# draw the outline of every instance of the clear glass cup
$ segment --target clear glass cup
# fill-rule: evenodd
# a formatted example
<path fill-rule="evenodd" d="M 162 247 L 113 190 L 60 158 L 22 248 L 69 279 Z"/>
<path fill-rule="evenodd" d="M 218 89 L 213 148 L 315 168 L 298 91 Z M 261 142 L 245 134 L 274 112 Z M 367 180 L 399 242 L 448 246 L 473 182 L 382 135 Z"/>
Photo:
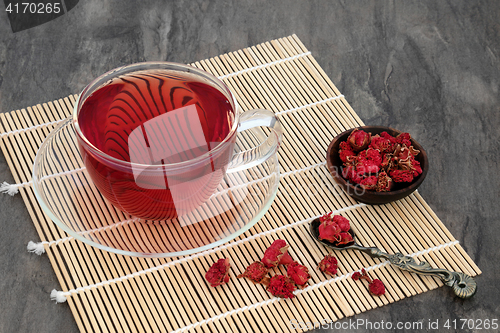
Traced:
<path fill-rule="evenodd" d="M 194 253 L 220 245 L 238 236 L 254 225 L 270 207 L 278 190 L 279 178 L 278 150 L 282 137 L 281 125 L 272 112 L 264 110 L 241 111 L 234 96 L 224 84 L 214 76 L 189 66 L 162 62 L 137 64 L 123 67 L 107 73 L 95 80 L 86 87 L 75 104 L 73 115 L 50 133 L 40 148 L 35 159 L 33 174 L 34 192 L 42 208 L 53 221 L 71 236 L 95 247 L 120 254 L 150 257 L 178 256 Z M 233 113 L 229 114 L 230 126 L 223 136 L 206 144 L 206 150 L 191 158 L 175 163 L 138 163 L 139 155 L 130 163 L 105 152 L 89 140 L 79 121 L 79 112 L 86 99 L 115 78 L 140 71 L 157 71 L 159 67 L 173 69 L 195 76 L 223 95 Z M 146 193 L 153 188 L 156 192 L 171 191 L 170 184 L 178 185 L 176 193 L 163 195 L 169 198 L 161 210 L 154 210 L 154 199 L 141 216 L 127 211 L 126 206 L 129 202 L 123 201 L 121 196 L 115 195 L 117 190 L 123 190 L 123 185 L 115 184 L 116 174 L 139 187 L 143 186 Z M 159 133 L 148 131 L 147 124 L 141 130 L 146 145 L 142 152 L 147 151 L 151 160 L 159 154 L 151 148 L 159 143 L 149 139 L 150 134 Z M 127 199 L 143 203 L 146 199 L 134 193 Z M 189 108 L 185 108 L 180 114 L 189 119 Z M 269 127 L 271 131 L 264 131 L 262 127 Z M 138 134 L 136 143 L 141 141 Z"/>

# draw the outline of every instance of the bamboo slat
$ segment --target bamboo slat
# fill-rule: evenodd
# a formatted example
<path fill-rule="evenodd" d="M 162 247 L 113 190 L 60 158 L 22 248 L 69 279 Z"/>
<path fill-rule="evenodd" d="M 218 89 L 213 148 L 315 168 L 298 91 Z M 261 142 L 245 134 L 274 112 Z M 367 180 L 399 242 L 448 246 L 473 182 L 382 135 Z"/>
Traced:
<path fill-rule="evenodd" d="M 21 185 L 20 192 L 60 284 L 59 288 L 63 291 L 81 332 L 162 332 L 169 331 L 214 332 L 244 331 L 261 332 L 292 332 L 290 321 L 317 323 L 323 320 L 334 321 L 443 286 L 439 279 L 411 274 L 357 252 L 333 252 L 340 262 L 337 277 L 332 278 L 315 269 L 319 262 L 329 251 L 312 240 L 307 229 L 307 222 L 329 211 L 338 211 L 350 220 L 362 244 L 380 247 L 387 251 L 409 254 L 434 266 L 464 272 L 472 276 L 480 274 L 480 270 L 417 192 L 399 201 L 380 206 L 359 205 L 335 184 L 325 164 L 326 147 L 336 134 L 363 123 L 299 39 L 294 35 L 191 64 L 220 77 L 233 92 L 243 110 L 264 108 L 277 113 L 286 132 L 278 156 L 281 170 L 278 194 L 269 210 L 256 225 L 237 238 L 215 249 L 179 258 L 144 258 L 130 257 L 100 250 L 70 237 L 47 217 L 36 200 L 30 181 L 35 157 L 42 142 L 55 127 L 71 114 L 77 95 L 0 115 L 0 145 L 15 181 Z M 88 177 L 76 149 L 67 149 L 64 161 L 46 164 L 50 172 L 75 171 L 46 181 L 46 190 L 55 193 L 71 193 L 78 205 L 73 205 L 61 195 L 53 205 L 68 218 L 83 221 L 77 228 L 82 231 L 93 229 L 92 238 L 132 250 L 151 251 L 172 251 L 171 243 L 156 241 L 179 236 L 179 230 L 144 224 L 117 210 L 103 199 Z M 251 262 L 260 260 L 268 246 L 277 238 L 285 239 L 290 246 L 289 255 L 309 268 L 311 279 L 308 287 L 298 292 L 294 299 L 285 300 L 274 298 L 261 286 L 236 278 Z M 222 287 L 210 288 L 203 276 L 212 263 L 223 257 L 231 258 L 231 281 Z M 371 275 L 384 281 L 388 292 L 383 297 L 372 297 L 363 284 L 350 278 L 351 273 L 367 266 Z M 212 216 L 199 239 L 190 239 L 193 243 L 206 241 L 220 230 L 231 230 L 239 226 L 231 224 L 231 215 Z M 254 199 L 228 211 L 242 214 L 259 209 L 259 194 L 266 190 L 265 183 L 255 181 L 249 189 Z M 202 215 L 229 205 L 230 200 L 222 195 L 214 204 L 203 208 Z M 247 132 L 238 142 L 239 147 L 246 149 L 255 145 L 256 138 Z M 74 136 L 69 129 L 60 135 L 66 147 L 75 147 Z M 261 169 L 255 168 L 241 176 L 252 181 L 262 177 Z M 230 184 L 221 184 L 218 190 L 225 191 Z M 286 273 L 280 266 L 274 273 Z M 134 236 L 124 240 L 123 233 Z"/>

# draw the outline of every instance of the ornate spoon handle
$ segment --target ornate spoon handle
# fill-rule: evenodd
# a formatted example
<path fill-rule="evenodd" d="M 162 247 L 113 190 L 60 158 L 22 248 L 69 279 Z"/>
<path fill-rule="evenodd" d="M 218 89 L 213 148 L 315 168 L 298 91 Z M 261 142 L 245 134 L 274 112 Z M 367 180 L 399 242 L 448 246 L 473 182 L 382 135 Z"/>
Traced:
<path fill-rule="evenodd" d="M 374 258 L 384 258 L 389 259 L 390 263 L 404 270 L 423 275 L 429 275 L 439 277 L 444 283 L 446 285 L 453 288 L 454 293 L 459 297 L 464 299 L 472 297 L 475 294 L 477 287 L 475 280 L 470 276 L 461 272 L 453 272 L 445 269 L 437 268 L 432 268 L 427 262 L 423 261 L 417 264 L 413 257 L 402 255 L 401 253 L 391 254 L 386 253 L 375 247 L 363 247 L 356 244 L 355 245 L 349 246 L 349 248 L 356 249 L 366 253 Z"/>

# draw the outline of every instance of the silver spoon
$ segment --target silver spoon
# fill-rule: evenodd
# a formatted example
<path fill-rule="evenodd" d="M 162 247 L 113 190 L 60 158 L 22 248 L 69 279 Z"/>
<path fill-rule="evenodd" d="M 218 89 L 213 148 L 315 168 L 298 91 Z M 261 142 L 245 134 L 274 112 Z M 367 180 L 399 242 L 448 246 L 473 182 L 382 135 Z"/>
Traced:
<path fill-rule="evenodd" d="M 410 256 L 406 256 L 400 253 L 390 254 L 384 252 L 378 248 L 374 247 L 364 247 L 356 243 L 356 238 L 353 230 L 348 230 L 354 240 L 351 243 L 339 245 L 328 241 L 319 239 L 319 227 L 320 223 L 319 219 L 315 219 L 310 224 L 310 233 L 315 240 L 324 245 L 335 250 L 343 250 L 352 249 L 361 251 L 367 254 L 373 258 L 383 258 L 388 259 L 390 263 L 404 270 L 423 275 L 429 275 L 438 277 L 448 286 L 453 288 L 454 293 L 459 297 L 465 299 L 472 297 L 475 293 L 477 289 L 477 285 L 474 279 L 470 276 L 461 272 L 453 272 L 445 269 L 437 268 L 432 268 L 427 262 L 423 261 L 417 264 L 415 260 Z"/>

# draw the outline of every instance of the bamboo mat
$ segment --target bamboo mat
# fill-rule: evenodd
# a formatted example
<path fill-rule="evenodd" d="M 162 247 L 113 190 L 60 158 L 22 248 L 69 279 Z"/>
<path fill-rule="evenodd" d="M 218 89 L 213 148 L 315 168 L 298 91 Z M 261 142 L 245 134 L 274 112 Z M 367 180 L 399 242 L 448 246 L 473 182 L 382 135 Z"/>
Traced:
<path fill-rule="evenodd" d="M 155 259 L 124 256 L 100 250 L 69 237 L 44 214 L 36 200 L 30 183 L 33 163 L 37 151 L 44 139 L 55 126 L 70 115 L 76 96 L 69 97 L 0 115 L 1 148 L 16 182 L 22 184 L 20 192 L 60 284 L 59 288 L 65 297 L 81 332 L 154 332 L 177 331 L 202 332 L 279 332 L 302 331 L 292 327 L 290 322 L 306 322 L 334 321 L 443 286 L 439 279 L 403 272 L 383 262 L 353 251 L 333 252 L 339 262 L 339 272 L 334 279 L 316 270 L 318 262 L 328 253 L 327 249 L 313 241 L 308 232 L 308 222 L 317 216 L 332 210 L 349 218 L 362 244 L 380 247 L 388 252 L 409 254 L 434 266 L 462 272 L 475 276 L 482 273 L 423 199 L 417 192 L 402 200 L 381 206 L 359 204 L 345 194 L 335 184 L 325 164 L 326 148 L 336 134 L 363 123 L 298 38 L 294 35 L 191 64 L 221 77 L 234 93 L 244 111 L 256 108 L 264 108 L 277 113 L 285 129 L 284 140 L 279 152 L 281 173 L 278 193 L 270 209 L 255 226 L 236 239 L 215 249 L 184 257 Z M 235 278 L 251 263 L 260 259 L 268 246 L 277 238 L 285 239 L 290 246 L 289 252 L 294 259 L 308 267 L 311 277 L 309 286 L 298 292 L 296 298 L 284 300 L 272 297 L 261 285 L 254 285 L 247 280 Z M 223 257 L 231 258 L 231 281 L 222 287 L 210 288 L 203 276 L 212 263 Z M 350 273 L 367 267 L 370 275 L 383 281 L 388 291 L 381 297 L 372 297 L 364 284 L 351 278 Z M 286 273 L 281 266 L 275 272 Z"/>

